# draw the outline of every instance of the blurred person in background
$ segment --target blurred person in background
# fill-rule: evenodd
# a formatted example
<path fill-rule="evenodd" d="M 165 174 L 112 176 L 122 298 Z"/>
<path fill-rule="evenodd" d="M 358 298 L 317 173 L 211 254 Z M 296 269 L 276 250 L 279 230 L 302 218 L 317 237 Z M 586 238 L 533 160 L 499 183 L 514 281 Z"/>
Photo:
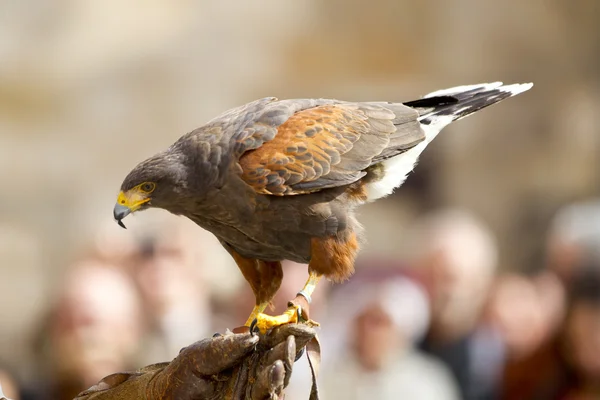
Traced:
<path fill-rule="evenodd" d="M 14 377 L 9 371 L 10 370 L 3 368 L 0 364 L 0 400 L 2 400 L 3 396 L 11 400 L 19 400 L 19 386 L 17 381 Z"/>
<path fill-rule="evenodd" d="M 560 281 L 552 274 L 546 271 L 534 276 L 528 276 L 512 273 L 501 276 L 494 286 L 482 325 L 499 335 L 501 343 L 501 350 L 504 360 L 501 389 L 499 391 L 500 398 L 509 399 L 534 398 L 531 390 L 552 376 L 551 382 L 556 376 L 557 362 L 555 344 L 555 340 L 564 318 L 566 296 Z"/>
<path fill-rule="evenodd" d="M 165 361 L 174 358 L 182 348 L 202 338 L 212 335 L 212 318 L 210 304 L 211 291 L 202 278 L 201 270 L 212 266 L 202 264 L 201 252 L 204 248 L 202 240 L 197 233 L 188 229 L 189 225 L 180 220 L 161 224 L 148 235 L 140 239 L 138 256 L 133 263 L 132 273 L 142 298 L 146 327 L 143 343 L 144 351 L 139 361 L 141 365 Z"/>
<path fill-rule="evenodd" d="M 577 268 L 591 263 L 600 266 L 600 199 L 591 199 L 565 206 L 558 211 L 551 223 L 547 243 L 547 265 L 553 271 L 568 285 L 572 278 L 577 275 Z"/>
<path fill-rule="evenodd" d="M 22 398 L 26 400 L 71 400 L 81 391 L 91 386 L 105 376 L 118 371 L 132 369 L 135 365 L 133 359 L 140 343 L 142 326 L 140 304 L 136 289 L 127 275 L 116 266 L 92 259 L 88 259 L 75 264 L 66 276 L 57 302 L 51 311 L 44 330 L 39 333 L 41 342 L 40 357 L 36 365 L 41 369 L 38 382 L 29 382 L 29 386 L 24 392 Z"/>
<path fill-rule="evenodd" d="M 335 333 L 338 346 L 333 359 L 327 363 L 320 380 L 321 389 L 325 399 L 364 399 L 369 398 L 384 399 L 429 399 L 434 400 L 459 399 L 459 392 L 451 372 L 440 362 L 416 349 L 415 344 L 427 330 L 429 319 L 429 306 L 426 293 L 415 281 L 396 275 L 389 275 L 370 281 L 363 276 L 356 275 L 350 283 L 340 288 L 332 302 L 330 310 L 338 324 L 329 323 L 324 329 L 332 330 L 330 337 Z M 331 353 L 335 347 L 328 343 L 324 347 Z"/>
<path fill-rule="evenodd" d="M 583 400 L 600 398 L 600 265 L 592 265 L 577 267 L 578 272 L 571 276 L 571 283 L 568 289 L 568 302 L 565 321 L 557 335 L 531 355 L 508 367 L 502 397 L 507 400 L 518 399 L 549 400 Z M 535 320 L 531 329 L 535 329 Z"/>
<path fill-rule="evenodd" d="M 600 273 L 600 203 L 596 199 L 566 205 L 559 210 L 552 219 L 547 238 L 544 270 L 531 280 L 529 284 L 520 283 L 520 290 L 506 290 L 504 296 L 493 296 L 505 306 L 496 307 L 495 318 L 497 325 L 501 327 L 507 348 L 507 363 L 504 374 L 502 394 L 504 399 L 525 398 L 555 399 L 565 390 L 568 369 L 562 349 L 564 340 L 561 326 L 564 322 L 567 293 L 570 299 L 567 314 L 571 315 L 574 301 L 582 287 L 582 282 L 589 278 L 592 283 Z"/>
<path fill-rule="evenodd" d="M 561 353 L 565 361 L 566 371 L 563 387 L 556 394 L 553 399 L 579 400 L 600 398 L 600 264 L 585 266 L 575 279 L 569 290 L 569 306 L 561 346 Z"/>
<path fill-rule="evenodd" d="M 84 248 L 84 253 L 88 256 L 113 265 L 119 266 L 119 268 L 125 271 L 129 271 L 133 268 L 133 264 L 138 260 L 140 250 L 139 239 L 136 235 L 129 231 L 124 230 L 114 224 L 113 220 L 108 220 L 94 225 L 94 229 L 91 235 L 88 246 Z"/>
<path fill-rule="evenodd" d="M 409 240 L 411 264 L 423 278 L 431 298 L 431 326 L 421 346 L 424 351 L 439 358 L 451 369 L 458 382 L 463 399 L 480 399 L 495 398 L 503 360 L 499 338 L 487 329 L 479 329 L 479 323 L 497 268 L 498 251 L 494 236 L 482 222 L 466 211 L 448 209 L 434 212 L 423 217 L 412 232 L 413 237 Z"/>

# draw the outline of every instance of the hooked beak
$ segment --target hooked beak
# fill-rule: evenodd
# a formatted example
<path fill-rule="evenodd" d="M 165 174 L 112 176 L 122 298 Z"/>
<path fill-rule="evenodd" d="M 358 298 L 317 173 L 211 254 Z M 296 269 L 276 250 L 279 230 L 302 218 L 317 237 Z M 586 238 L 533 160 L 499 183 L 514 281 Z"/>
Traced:
<path fill-rule="evenodd" d="M 134 189 L 126 192 L 121 191 L 118 196 L 113 212 L 114 217 L 117 222 L 122 228 L 126 229 L 125 225 L 123 224 L 122 219 L 128 215 L 139 210 L 148 205 L 150 198 L 147 194 Z"/>
<path fill-rule="evenodd" d="M 131 209 L 128 207 L 124 205 L 117 203 L 114 208 L 113 213 L 114 217 L 118 224 L 120 226 L 125 229 L 126 229 L 126 227 L 122 221 L 123 217 L 124 218 L 131 213 Z"/>

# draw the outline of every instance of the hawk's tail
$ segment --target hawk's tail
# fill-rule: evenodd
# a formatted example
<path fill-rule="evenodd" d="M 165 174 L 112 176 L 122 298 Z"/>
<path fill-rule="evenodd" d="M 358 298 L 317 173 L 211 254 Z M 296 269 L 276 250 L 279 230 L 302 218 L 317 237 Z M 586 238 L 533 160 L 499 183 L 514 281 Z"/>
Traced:
<path fill-rule="evenodd" d="M 449 89 L 439 90 L 427 95 L 422 99 L 409 102 L 404 104 L 418 110 L 420 115 L 419 120 L 426 132 L 428 142 L 432 140 L 442 128 L 454 121 L 465 117 L 479 110 L 505 99 L 529 90 L 533 85 L 533 83 L 505 85 L 501 82 L 490 83 L 453 87 Z"/>
<path fill-rule="evenodd" d="M 370 201 L 386 196 L 403 183 L 406 177 L 415 166 L 420 155 L 425 148 L 437 135 L 444 127 L 454 121 L 467 116 L 490 105 L 523 92 L 531 88 L 532 83 L 524 84 L 504 85 L 500 82 L 495 83 L 461 86 L 434 92 L 429 94 L 422 99 L 409 102 L 403 104 L 417 110 L 419 114 L 418 120 L 425 135 L 426 139 L 408 150 L 395 152 L 381 162 L 383 169 L 383 176 L 380 180 L 371 182 L 367 185 L 368 199 Z"/>

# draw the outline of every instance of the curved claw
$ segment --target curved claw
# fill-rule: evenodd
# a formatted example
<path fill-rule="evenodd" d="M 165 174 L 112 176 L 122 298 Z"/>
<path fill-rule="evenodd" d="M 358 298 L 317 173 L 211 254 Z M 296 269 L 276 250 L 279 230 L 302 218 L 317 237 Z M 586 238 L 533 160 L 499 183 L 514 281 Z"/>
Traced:
<path fill-rule="evenodd" d="M 256 318 L 255 317 L 249 327 L 250 334 L 253 335 L 257 334 L 259 331 L 259 329 L 257 327 L 258 319 Z"/>
<path fill-rule="evenodd" d="M 258 328 L 259 332 L 263 334 L 267 333 L 271 329 L 279 326 L 291 323 L 296 323 L 300 320 L 301 310 L 300 306 L 294 305 L 286 310 L 283 314 L 276 316 L 271 316 L 261 313 L 258 314 L 256 319 L 251 323 L 251 329 Z"/>

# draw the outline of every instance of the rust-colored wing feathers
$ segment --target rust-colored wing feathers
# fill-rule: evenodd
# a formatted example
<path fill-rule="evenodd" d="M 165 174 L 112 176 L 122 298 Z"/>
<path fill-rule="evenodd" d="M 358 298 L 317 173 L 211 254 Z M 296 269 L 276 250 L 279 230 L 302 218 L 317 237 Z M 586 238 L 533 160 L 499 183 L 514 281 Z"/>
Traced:
<path fill-rule="evenodd" d="M 244 154 L 239 161 L 243 171 L 242 178 L 258 192 L 264 194 L 292 194 L 291 192 L 303 193 L 302 189 L 294 190 L 294 186 L 314 181 L 330 173 L 332 168 L 341 163 L 341 156 L 351 150 L 354 144 L 367 129 L 366 118 L 352 115 L 342 108 L 331 105 L 328 105 L 301 111 L 293 115 L 279 127 L 273 140 L 265 143 L 257 149 Z"/>
<path fill-rule="evenodd" d="M 242 179 L 254 188 L 258 193 L 274 195 L 288 195 L 308 193 L 328 188 L 349 184 L 358 180 L 366 174 L 365 170 L 388 146 L 393 135 L 397 130 L 395 124 L 397 117 L 395 113 L 389 109 L 376 105 L 346 103 L 348 104 L 327 104 L 298 111 L 277 127 L 277 134 L 270 140 L 265 142 L 259 147 L 244 153 L 239 160 L 242 171 Z M 244 140 L 253 140 L 250 136 Z M 416 114 L 413 118 L 416 123 Z"/>

